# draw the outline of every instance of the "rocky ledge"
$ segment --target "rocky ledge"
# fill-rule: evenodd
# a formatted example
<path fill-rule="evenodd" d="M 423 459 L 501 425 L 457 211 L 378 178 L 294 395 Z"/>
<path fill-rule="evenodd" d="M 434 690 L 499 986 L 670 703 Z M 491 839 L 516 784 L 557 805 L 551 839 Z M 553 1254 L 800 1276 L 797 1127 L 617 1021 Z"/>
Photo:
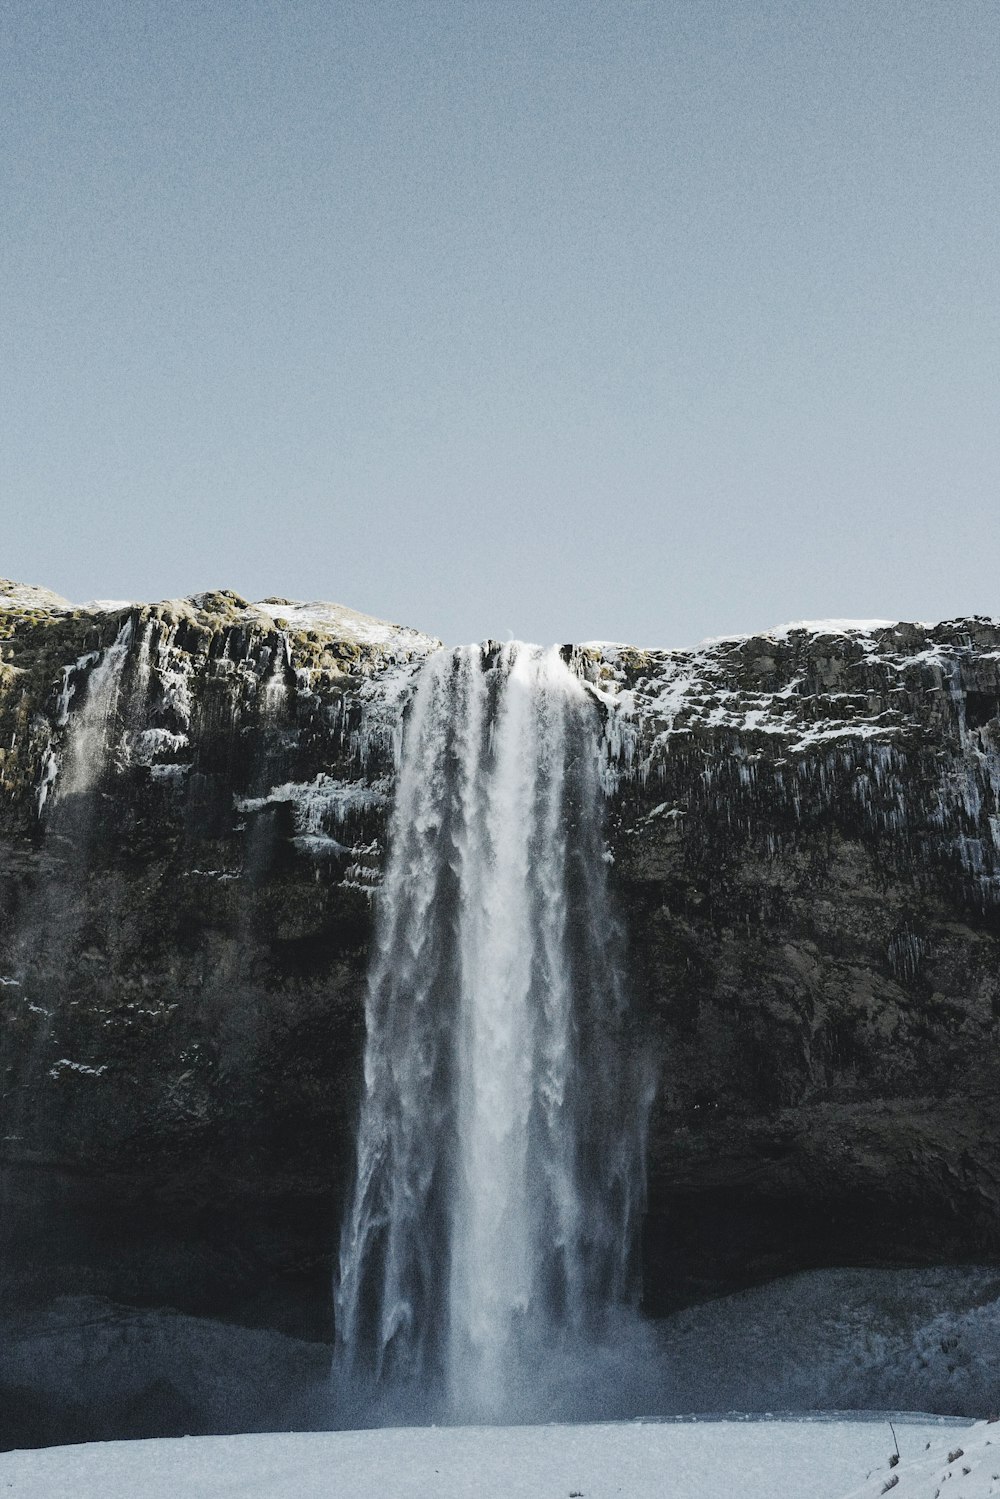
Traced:
<path fill-rule="evenodd" d="M 226 591 L 156 605 L 113 603 L 74 608 L 46 592 L 0 583 L 0 1075 L 2 1079 L 3 1287 L 9 1305 L 28 1306 L 57 1292 L 224 1316 L 305 1337 L 329 1336 L 332 1248 L 351 1157 L 360 1072 L 364 976 L 402 716 L 417 667 L 438 642 L 333 605 L 246 601 Z M 1000 1250 L 1000 1067 L 1000 621 L 972 617 L 935 625 L 827 622 L 663 652 L 594 643 L 565 649 L 595 696 L 615 889 L 628 933 L 638 1043 L 658 1061 L 644 1258 L 646 1306 L 655 1311 L 797 1268 L 840 1264 L 901 1265 L 996 1259 Z"/>

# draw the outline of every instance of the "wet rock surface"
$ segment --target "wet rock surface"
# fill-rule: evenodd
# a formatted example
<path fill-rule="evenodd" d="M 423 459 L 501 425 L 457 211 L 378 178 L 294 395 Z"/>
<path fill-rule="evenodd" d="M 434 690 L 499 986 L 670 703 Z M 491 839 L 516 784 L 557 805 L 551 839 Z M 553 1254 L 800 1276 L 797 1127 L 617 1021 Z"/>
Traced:
<path fill-rule="evenodd" d="M 414 673 L 436 642 L 329 605 L 254 604 L 224 592 L 159 605 L 69 606 L 54 596 L 0 583 L 0 1080 L 2 1084 L 2 1289 L 9 1307 L 36 1308 L 58 1293 L 215 1316 L 305 1339 L 329 1338 L 333 1250 L 353 1153 L 373 891 L 381 873 L 397 736 Z M 1000 624 L 969 618 L 933 626 L 803 627 L 671 653 L 599 645 L 567 649 L 597 703 L 613 883 L 628 939 L 636 1043 L 655 1057 L 657 1070 L 644 1253 L 644 1303 L 655 1312 L 803 1267 L 993 1261 L 1000 1251 L 1000 1067 Z"/>

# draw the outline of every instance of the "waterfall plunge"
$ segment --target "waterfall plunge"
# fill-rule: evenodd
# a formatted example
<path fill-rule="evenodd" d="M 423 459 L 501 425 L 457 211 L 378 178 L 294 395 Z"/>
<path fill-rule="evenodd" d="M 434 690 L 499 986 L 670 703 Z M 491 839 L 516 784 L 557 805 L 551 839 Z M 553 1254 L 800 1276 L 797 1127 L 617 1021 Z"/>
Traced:
<path fill-rule="evenodd" d="M 629 1299 L 635 1222 L 641 1204 L 648 1087 L 629 1057 L 626 1011 L 606 882 L 595 705 L 559 652 L 515 645 L 438 652 L 421 670 L 405 733 L 368 992 L 364 1098 L 358 1138 L 356 1187 L 342 1235 L 336 1366 L 345 1383 L 375 1387 L 412 1396 L 456 1420 L 542 1415 L 536 1394 L 545 1362 L 584 1351 L 602 1336 L 608 1317 Z"/>

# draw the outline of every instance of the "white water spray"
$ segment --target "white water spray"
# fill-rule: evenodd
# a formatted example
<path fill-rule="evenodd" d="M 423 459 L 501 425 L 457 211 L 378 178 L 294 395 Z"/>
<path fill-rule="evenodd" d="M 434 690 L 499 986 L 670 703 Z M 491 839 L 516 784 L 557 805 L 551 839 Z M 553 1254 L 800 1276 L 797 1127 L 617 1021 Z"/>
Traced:
<path fill-rule="evenodd" d="M 636 1213 L 641 1206 L 647 1090 L 629 1057 L 627 1021 L 604 863 L 596 707 L 560 653 L 515 644 L 437 652 L 421 670 L 405 733 L 368 991 L 365 1091 L 358 1138 L 356 1187 L 343 1229 L 337 1309 L 337 1370 L 345 1383 L 427 1392 L 453 1420 L 543 1415 L 534 1396 L 543 1364 L 554 1355 L 582 1351 L 601 1337 L 609 1314 L 629 1299 Z"/>

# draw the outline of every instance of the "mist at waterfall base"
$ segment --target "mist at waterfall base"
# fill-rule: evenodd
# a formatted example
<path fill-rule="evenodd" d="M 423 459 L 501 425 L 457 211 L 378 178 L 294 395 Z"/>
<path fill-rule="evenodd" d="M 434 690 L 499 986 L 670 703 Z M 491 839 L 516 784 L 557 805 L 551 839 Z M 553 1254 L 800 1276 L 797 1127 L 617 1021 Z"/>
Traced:
<path fill-rule="evenodd" d="M 532 1391 L 537 1408 L 552 1400 L 545 1419 L 566 1421 L 764 1413 L 909 1410 L 973 1417 L 994 1409 L 1000 1377 L 1000 1278 L 995 1267 L 948 1267 L 929 1270 L 830 1270 L 807 1272 L 679 1312 L 661 1321 L 627 1324 L 617 1342 L 591 1347 L 585 1359 L 553 1359 Z M 165 1310 L 117 1306 L 97 1298 L 65 1296 L 34 1319 L 19 1317 L 2 1329 L 0 1370 L 6 1401 L 0 1409 L 0 1447 L 52 1446 L 63 1442 L 247 1432 L 321 1430 L 352 1425 L 411 1424 L 430 1419 L 413 1397 L 409 1422 L 403 1407 L 330 1404 L 327 1345 Z"/>

